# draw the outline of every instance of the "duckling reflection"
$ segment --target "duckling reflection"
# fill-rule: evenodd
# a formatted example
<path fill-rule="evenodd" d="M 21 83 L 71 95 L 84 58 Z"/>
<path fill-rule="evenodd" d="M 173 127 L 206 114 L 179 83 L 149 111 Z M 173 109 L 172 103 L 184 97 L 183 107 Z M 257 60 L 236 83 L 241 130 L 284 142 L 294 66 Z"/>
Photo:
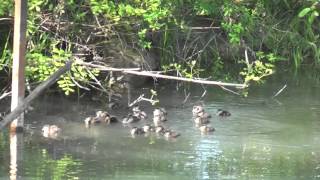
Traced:
<path fill-rule="evenodd" d="M 49 138 L 56 139 L 61 130 L 57 125 L 49 125 L 47 124 L 43 126 L 42 131 L 42 135 L 47 138 Z"/>

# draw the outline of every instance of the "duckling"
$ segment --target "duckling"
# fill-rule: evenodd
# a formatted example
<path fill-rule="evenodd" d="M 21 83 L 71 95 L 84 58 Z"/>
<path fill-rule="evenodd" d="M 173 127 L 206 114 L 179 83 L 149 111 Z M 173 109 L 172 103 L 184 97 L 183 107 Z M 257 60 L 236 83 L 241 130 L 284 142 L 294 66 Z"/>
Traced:
<path fill-rule="evenodd" d="M 193 111 L 192 109 L 193 117 L 199 116 L 198 115 L 199 113 L 204 112 L 204 109 L 202 105 L 196 105 L 194 106 L 193 107 Z"/>
<path fill-rule="evenodd" d="M 137 135 L 141 135 L 145 133 L 143 129 L 142 128 L 134 127 L 130 130 L 130 134 L 133 136 Z"/>
<path fill-rule="evenodd" d="M 155 131 L 154 127 L 148 124 L 147 124 L 142 127 L 142 128 L 145 133 L 154 132 Z"/>
<path fill-rule="evenodd" d="M 153 117 L 153 122 L 155 127 L 160 126 L 162 124 L 161 117 L 160 116 L 157 116 Z"/>
<path fill-rule="evenodd" d="M 155 128 L 155 132 L 158 134 L 164 134 L 165 130 L 163 126 L 156 126 Z"/>
<path fill-rule="evenodd" d="M 159 117 L 160 119 L 159 120 L 163 122 L 166 121 L 167 121 L 167 111 L 163 108 L 156 108 L 153 112 L 153 117 Z"/>
<path fill-rule="evenodd" d="M 137 122 L 141 119 L 139 118 L 138 117 L 133 115 L 134 114 L 129 113 L 127 116 L 122 119 L 122 123 L 125 124 L 127 124 Z"/>
<path fill-rule="evenodd" d="M 136 105 L 132 108 L 133 116 L 139 117 L 138 118 L 143 120 L 147 118 L 147 114 L 143 111 L 142 111 L 138 105 Z"/>
<path fill-rule="evenodd" d="M 110 123 L 117 123 L 118 121 L 117 117 L 113 116 L 110 116 Z"/>
<path fill-rule="evenodd" d="M 203 111 L 201 113 L 200 111 L 197 115 L 197 117 L 199 117 L 203 119 L 210 119 L 212 116 L 209 114 Z"/>
<path fill-rule="evenodd" d="M 87 117 L 84 121 L 87 128 L 91 126 L 90 125 L 94 124 L 101 123 L 101 121 L 95 117 Z"/>
<path fill-rule="evenodd" d="M 219 109 L 218 108 L 216 115 L 222 117 L 226 117 L 231 116 L 231 113 L 225 110 Z"/>
<path fill-rule="evenodd" d="M 180 133 L 175 132 L 171 130 L 165 130 L 165 132 L 163 134 L 164 137 L 169 139 L 172 138 L 176 138 L 181 135 L 180 134 Z"/>
<path fill-rule="evenodd" d="M 197 116 L 199 117 L 195 117 L 194 120 L 195 124 L 199 125 L 206 124 L 210 123 L 209 118 L 204 118 Z"/>
<path fill-rule="evenodd" d="M 201 132 L 202 133 L 206 133 L 215 131 L 216 130 L 212 127 L 205 125 L 203 125 L 199 127 L 199 129 Z"/>
<path fill-rule="evenodd" d="M 48 125 L 44 125 L 42 129 L 42 135 L 47 138 L 53 138 L 53 139 L 57 138 L 58 135 L 61 130 L 57 125 L 50 125 L 46 124 Z"/>
<path fill-rule="evenodd" d="M 108 124 L 110 123 L 110 114 L 108 112 L 104 111 L 97 111 L 96 114 L 96 118 L 95 116 L 97 123 L 98 121 L 100 122 L 104 122 Z"/>

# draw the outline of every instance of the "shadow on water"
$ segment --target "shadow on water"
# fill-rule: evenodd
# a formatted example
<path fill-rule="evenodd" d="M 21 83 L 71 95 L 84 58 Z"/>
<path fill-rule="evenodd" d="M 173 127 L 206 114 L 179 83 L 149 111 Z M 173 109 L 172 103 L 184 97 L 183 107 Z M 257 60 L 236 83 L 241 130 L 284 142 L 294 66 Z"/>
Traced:
<path fill-rule="evenodd" d="M 286 90 L 275 99 L 269 98 L 283 85 L 278 83 L 267 83 L 262 87 L 254 88 L 247 99 L 232 95 L 215 88 L 209 88 L 206 97 L 202 100 L 207 112 L 213 115 L 219 107 L 231 111 L 233 116 L 223 119 L 214 116 L 211 121 L 211 126 L 215 127 L 216 132 L 202 136 L 191 120 L 191 112 L 193 104 L 198 103 L 203 90 L 197 86 L 192 86 L 191 95 L 184 106 L 180 106 L 185 99 L 184 93 L 169 88 L 158 91 L 162 105 L 167 108 L 169 121 L 165 125 L 182 134 L 175 141 L 169 141 L 156 135 L 132 137 L 129 134 L 129 129 L 119 124 L 108 126 L 95 126 L 89 129 L 84 127 L 83 121 L 86 116 L 93 115 L 96 110 L 103 109 L 104 105 L 100 103 L 87 100 L 73 101 L 55 97 L 42 98 L 35 103 L 36 110 L 26 115 L 26 121 L 32 129 L 24 135 L 21 158 L 17 164 L 18 175 L 23 178 L 48 179 L 182 179 L 311 179 L 320 178 L 320 121 L 320 92 L 312 87 L 290 84 Z M 0 176 L 5 179 L 9 178 L 14 169 L 10 164 L 10 156 L 9 135 L 5 132 L 0 132 Z M 41 136 L 40 128 L 45 124 L 58 124 L 62 129 L 61 135 L 56 139 L 48 139 Z M 153 108 L 146 103 L 142 103 L 143 107 L 150 116 Z M 120 117 L 127 112 L 114 112 Z"/>

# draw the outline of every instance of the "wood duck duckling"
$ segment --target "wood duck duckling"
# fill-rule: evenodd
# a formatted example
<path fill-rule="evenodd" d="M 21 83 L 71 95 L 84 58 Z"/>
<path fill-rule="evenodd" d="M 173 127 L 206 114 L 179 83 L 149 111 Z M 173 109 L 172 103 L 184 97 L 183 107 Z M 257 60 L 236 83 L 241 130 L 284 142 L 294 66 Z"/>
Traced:
<path fill-rule="evenodd" d="M 137 105 L 132 108 L 133 116 L 139 117 L 138 118 L 143 120 L 147 118 L 147 114 L 143 111 L 142 111 L 138 105 Z"/>
<path fill-rule="evenodd" d="M 153 117 L 159 117 L 159 120 L 162 122 L 167 121 L 167 111 L 163 108 L 156 108 L 153 112 Z"/>
<path fill-rule="evenodd" d="M 102 122 L 95 117 L 88 117 L 83 121 L 85 122 L 85 126 L 88 128 L 93 124 L 101 123 Z"/>
<path fill-rule="evenodd" d="M 175 132 L 171 130 L 165 130 L 163 134 L 164 137 L 168 139 L 176 138 L 181 135 L 180 134 L 180 133 Z"/>
<path fill-rule="evenodd" d="M 231 116 L 231 113 L 225 110 L 219 109 L 218 108 L 216 115 L 220 117 L 226 117 Z"/>
<path fill-rule="evenodd" d="M 205 125 L 203 125 L 199 127 L 200 132 L 202 133 L 206 133 L 215 131 L 215 128 Z"/>
<path fill-rule="evenodd" d="M 204 118 L 197 116 L 199 117 L 195 117 L 194 120 L 195 124 L 197 125 L 201 125 L 210 123 L 209 118 Z"/>
<path fill-rule="evenodd" d="M 132 129 L 131 127 L 130 133 L 132 136 L 139 135 L 141 135 L 145 133 L 143 128 L 133 127 Z"/>
<path fill-rule="evenodd" d="M 148 124 L 147 124 L 142 127 L 142 128 L 145 133 L 155 132 L 155 128 L 152 126 Z"/>
<path fill-rule="evenodd" d="M 42 135 L 47 138 L 53 138 L 53 139 L 57 138 L 58 135 L 61 130 L 57 125 L 44 125 L 42 129 Z"/>
<path fill-rule="evenodd" d="M 158 134 L 164 134 L 165 130 L 163 126 L 160 125 L 155 127 L 155 132 Z"/>
<path fill-rule="evenodd" d="M 108 124 L 110 123 L 110 119 L 111 117 L 109 113 L 105 111 L 98 111 L 96 112 L 96 116 L 95 118 L 98 123 L 98 121 L 100 122 L 104 122 Z"/>
<path fill-rule="evenodd" d="M 202 105 L 195 105 L 194 107 L 193 105 L 192 114 L 193 112 L 193 117 L 197 117 L 199 113 L 204 112 L 204 109 Z"/>
<path fill-rule="evenodd" d="M 127 116 L 122 119 L 122 123 L 125 124 L 134 123 L 140 121 L 140 117 L 139 119 L 138 117 L 133 115 L 134 114 L 129 113 Z"/>
<path fill-rule="evenodd" d="M 203 119 L 210 119 L 212 116 L 209 114 L 203 111 L 201 113 L 200 111 L 197 115 L 197 117 L 199 117 Z"/>
<path fill-rule="evenodd" d="M 155 127 L 161 126 L 162 123 L 161 118 L 162 117 L 156 116 L 154 117 L 153 118 L 153 122 Z"/>

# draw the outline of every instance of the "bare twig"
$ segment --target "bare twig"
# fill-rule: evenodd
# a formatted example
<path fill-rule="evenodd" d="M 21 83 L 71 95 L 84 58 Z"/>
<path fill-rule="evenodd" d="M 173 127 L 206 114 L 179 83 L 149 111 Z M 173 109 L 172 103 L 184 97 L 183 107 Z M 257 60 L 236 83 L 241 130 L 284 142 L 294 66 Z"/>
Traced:
<path fill-rule="evenodd" d="M 10 92 L 3 92 L 5 93 L 1 94 L 0 99 L 1 100 L 10 95 L 11 94 L 11 90 Z"/>
<path fill-rule="evenodd" d="M 242 89 L 248 86 L 247 84 L 226 83 L 225 82 L 215 81 L 211 81 L 198 79 L 186 78 L 173 76 L 158 74 L 151 73 L 147 71 L 139 71 L 125 70 L 121 72 L 128 74 L 132 74 L 142 76 L 147 76 L 159 78 L 166 79 L 182 81 L 195 83 L 211 85 L 226 86 L 230 86 Z"/>
<path fill-rule="evenodd" d="M 279 94 L 283 92 L 283 91 L 287 86 L 287 84 L 285 84 L 272 98 L 274 98 L 278 96 Z"/>
<path fill-rule="evenodd" d="M 90 63 L 83 62 L 79 61 L 76 61 L 77 64 L 87 66 L 96 68 L 100 70 L 111 71 L 118 71 L 122 72 L 126 74 L 131 74 L 141 76 L 147 76 L 155 78 L 169 79 L 172 80 L 184 81 L 189 82 L 203 84 L 211 85 L 226 86 L 230 86 L 242 89 L 248 86 L 247 84 L 226 83 L 224 82 L 216 81 L 212 81 L 200 79 L 196 79 L 180 77 L 165 75 L 160 74 L 148 71 L 137 71 L 141 69 L 137 68 L 117 68 L 107 67 Z"/>
<path fill-rule="evenodd" d="M 222 89 L 236 95 L 239 95 L 240 97 L 241 94 L 232 90 L 227 88 L 223 86 L 220 86 Z"/>

